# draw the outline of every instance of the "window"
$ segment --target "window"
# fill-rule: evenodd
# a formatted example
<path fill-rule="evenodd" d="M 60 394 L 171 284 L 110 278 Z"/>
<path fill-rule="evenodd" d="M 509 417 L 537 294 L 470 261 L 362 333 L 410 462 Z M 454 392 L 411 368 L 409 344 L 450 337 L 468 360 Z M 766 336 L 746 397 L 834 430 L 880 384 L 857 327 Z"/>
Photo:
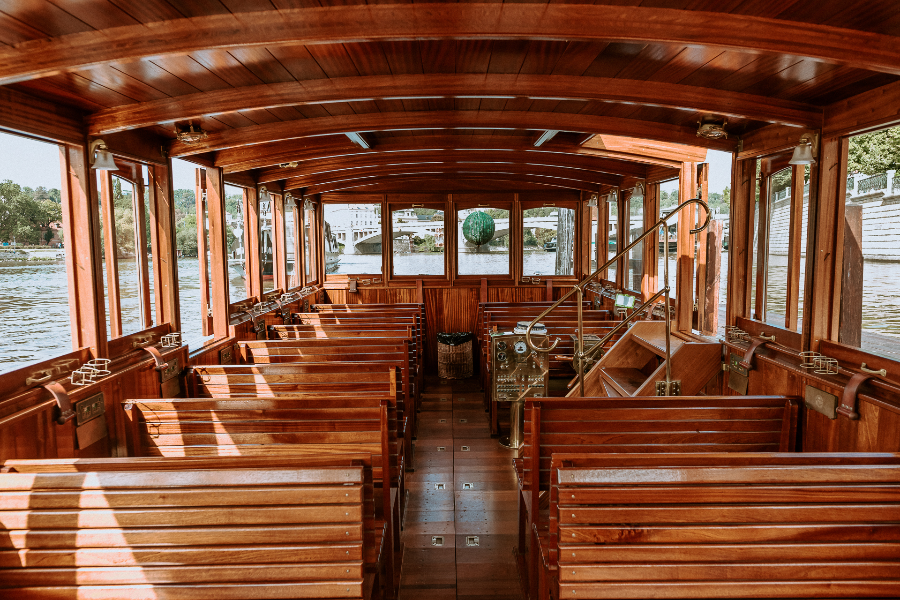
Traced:
<path fill-rule="evenodd" d="M 501 204 L 488 206 L 479 204 L 473 207 L 459 208 L 456 214 L 457 274 L 461 276 L 470 275 L 510 275 L 510 265 L 509 252 L 510 248 L 509 205 L 505 207 Z"/>
<path fill-rule="evenodd" d="M 269 194 L 260 194 L 259 201 L 259 226 L 260 260 L 262 264 L 263 279 L 262 284 L 263 293 L 274 289 L 274 262 L 275 258 L 274 239 L 274 201 Z"/>
<path fill-rule="evenodd" d="M 437 208 L 427 208 L 423 206 L 411 207 L 391 207 L 392 266 L 392 276 L 443 276 L 445 272 L 445 248 L 444 211 Z"/>
<path fill-rule="evenodd" d="M 669 294 L 670 298 L 675 298 L 676 294 L 677 262 L 677 225 L 680 217 L 676 215 L 667 221 L 669 258 L 668 263 L 669 284 L 670 290 Z M 677 179 L 661 183 L 660 188 L 660 217 L 664 216 L 676 208 L 679 203 L 679 183 Z M 659 235 L 658 274 L 658 289 L 662 289 L 665 285 L 665 261 L 666 233 L 661 230 Z"/>
<path fill-rule="evenodd" d="M 249 296 L 244 266 L 246 258 L 246 243 L 244 227 L 243 206 L 243 192 L 240 188 L 225 184 L 225 195 L 226 245 L 229 285 L 230 303 L 241 301 Z"/>
<path fill-rule="evenodd" d="M 608 212 L 607 225 L 607 238 L 606 261 L 612 259 L 618 253 L 618 199 L 616 193 L 610 193 L 606 198 L 605 206 Z M 616 282 L 616 272 L 617 264 L 614 263 L 608 268 L 606 276 L 607 280 L 612 282 Z"/>
<path fill-rule="evenodd" d="M 300 285 L 298 279 L 299 271 L 296 270 L 297 262 L 295 255 L 295 239 L 296 231 L 294 219 L 295 214 L 294 209 L 294 199 L 287 194 L 284 201 L 284 207 L 285 223 L 284 227 L 286 260 L 286 281 L 285 290 L 291 289 Z"/>
<path fill-rule="evenodd" d="M 0 132 L 0 373 L 15 369 L 27 363 L 46 360 L 72 350 L 66 263 L 64 257 L 66 241 L 63 226 L 59 150 L 55 145 Z"/>
<path fill-rule="evenodd" d="M 302 207 L 304 256 L 304 267 L 305 277 L 304 284 L 308 285 L 317 280 L 317 265 L 314 255 L 314 240 L 312 233 L 315 229 L 316 207 L 311 201 L 305 200 Z M 325 240 L 325 261 L 326 273 L 332 273 L 338 264 L 339 258 L 338 246 L 330 227 L 326 226 L 324 234 Z"/>
<path fill-rule="evenodd" d="M 590 240 L 590 273 L 592 273 L 601 265 L 598 265 L 599 247 L 598 243 L 599 237 L 599 206 L 590 208 L 591 221 Z M 598 204 L 603 201 L 601 199 Z"/>
<path fill-rule="evenodd" d="M 340 274 L 382 274 L 382 245 L 381 204 L 372 203 L 346 204 L 324 204 L 323 240 L 326 258 L 326 267 L 329 273 Z"/>
<path fill-rule="evenodd" d="M 523 269 L 522 274 L 527 277 L 536 275 L 555 276 L 574 276 L 576 219 L 574 207 L 546 205 L 538 207 L 530 207 L 523 203 Z"/>
<path fill-rule="evenodd" d="M 900 157 L 900 126 L 850 138 L 844 211 L 839 342 L 897 359 L 900 355 L 900 287 L 897 283 L 900 257 Z"/>
<path fill-rule="evenodd" d="M 625 245 L 629 244 L 643 234 L 644 228 L 644 197 L 641 188 L 635 188 L 626 200 L 627 209 L 623 215 L 623 229 L 626 234 Z M 627 259 L 627 268 L 624 288 L 640 292 L 643 273 L 643 241 L 630 250 Z"/>

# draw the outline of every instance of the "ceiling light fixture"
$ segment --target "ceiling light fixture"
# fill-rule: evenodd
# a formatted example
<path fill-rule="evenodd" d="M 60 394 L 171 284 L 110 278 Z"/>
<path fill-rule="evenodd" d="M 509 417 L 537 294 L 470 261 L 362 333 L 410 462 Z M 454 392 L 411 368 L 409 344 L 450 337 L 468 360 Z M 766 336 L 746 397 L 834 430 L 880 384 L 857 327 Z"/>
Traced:
<path fill-rule="evenodd" d="M 199 126 L 195 129 L 193 122 L 190 122 L 187 127 L 181 126 L 176 126 L 175 131 L 176 136 L 179 141 L 186 144 L 193 144 L 208 137 L 208 133 Z"/>
<path fill-rule="evenodd" d="M 292 162 L 280 163 L 279 166 L 281 168 L 295 168 L 299 166 L 299 162 L 297 161 L 290 161 Z"/>
<path fill-rule="evenodd" d="M 697 136 L 712 140 L 727 139 L 728 134 L 724 127 L 728 122 L 724 120 L 720 121 L 709 116 L 698 122 Z"/>
<path fill-rule="evenodd" d="M 363 149 L 369 149 L 372 147 L 361 134 L 357 132 L 350 132 L 345 134 L 353 143 L 357 145 Z"/>
<path fill-rule="evenodd" d="M 103 170 L 116 171 L 118 168 L 114 160 L 105 143 L 102 139 L 96 139 L 90 142 L 89 149 L 89 159 L 91 164 L 91 168 L 97 170 Z"/>
<path fill-rule="evenodd" d="M 807 133 L 801 136 L 789 162 L 792 165 L 811 165 L 816 163 L 817 150 L 818 144 L 818 134 Z"/>
<path fill-rule="evenodd" d="M 540 135 L 534 143 L 534 147 L 539 147 L 557 135 L 560 132 L 556 130 L 546 130 Z"/>

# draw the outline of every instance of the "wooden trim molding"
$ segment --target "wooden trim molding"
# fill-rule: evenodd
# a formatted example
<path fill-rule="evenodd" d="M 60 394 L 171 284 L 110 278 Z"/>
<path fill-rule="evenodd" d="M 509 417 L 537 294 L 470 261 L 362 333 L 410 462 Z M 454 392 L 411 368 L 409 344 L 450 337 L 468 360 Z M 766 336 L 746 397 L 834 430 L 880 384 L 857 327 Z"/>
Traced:
<path fill-rule="evenodd" d="M 96 65 L 139 60 L 143 57 L 190 53 L 202 49 L 261 46 L 300 45 L 419 39 L 504 39 L 561 39 L 577 41 L 625 41 L 678 43 L 810 57 L 824 62 L 900 75 L 900 49 L 895 36 L 838 27 L 719 12 L 607 5 L 487 4 L 450 5 L 426 4 L 339 6 L 220 14 L 180 19 L 95 30 L 17 44 L 0 49 L 0 86 Z"/>

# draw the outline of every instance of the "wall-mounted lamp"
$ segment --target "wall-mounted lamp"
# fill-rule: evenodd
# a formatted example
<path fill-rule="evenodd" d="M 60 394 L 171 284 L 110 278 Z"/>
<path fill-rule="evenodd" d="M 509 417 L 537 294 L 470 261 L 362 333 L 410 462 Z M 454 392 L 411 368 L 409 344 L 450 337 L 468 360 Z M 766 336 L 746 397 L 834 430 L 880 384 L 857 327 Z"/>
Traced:
<path fill-rule="evenodd" d="M 589 207 L 597 207 L 598 205 L 598 195 L 594 192 L 589 198 L 587 205 Z"/>
<path fill-rule="evenodd" d="M 312 212 L 316 209 L 313 203 L 310 199 L 306 198 L 304 201 L 304 211 L 308 212 Z"/>
<path fill-rule="evenodd" d="M 635 201 L 643 201 L 644 197 L 644 187 L 642 183 L 638 182 L 632 189 L 632 194 L 631 192 L 630 200 Z"/>
<path fill-rule="evenodd" d="M 816 159 L 818 143 L 818 134 L 812 134 L 808 133 L 801 136 L 797 145 L 789 162 L 792 165 L 811 165 L 816 163 Z"/>
<path fill-rule="evenodd" d="M 259 199 L 261 201 L 269 201 L 270 199 L 270 195 L 268 191 L 266 186 L 261 186 L 258 191 Z"/>
<path fill-rule="evenodd" d="M 617 191 L 613 190 L 609 192 L 605 198 L 606 203 L 613 203 L 617 202 Z"/>
<path fill-rule="evenodd" d="M 89 157 L 92 169 L 99 170 L 103 170 L 116 171 L 118 168 L 114 160 L 105 143 L 102 139 L 96 139 L 90 142 L 89 149 Z"/>

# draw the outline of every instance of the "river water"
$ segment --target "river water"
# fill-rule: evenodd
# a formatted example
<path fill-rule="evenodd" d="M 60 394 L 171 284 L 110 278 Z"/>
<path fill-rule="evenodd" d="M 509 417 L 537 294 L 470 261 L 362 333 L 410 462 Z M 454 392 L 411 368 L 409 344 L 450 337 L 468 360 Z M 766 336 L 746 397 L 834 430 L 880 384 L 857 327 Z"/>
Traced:
<path fill-rule="evenodd" d="M 68 307 L 67 278 L 63 261 L 33 264 L 0 265 L 0 373 L 34 362 L 48 359 L 72 351 Z M 863 321 L 864 333 L 880 334 L 879 346 L 883 348 L 885 341 L 900 349 L 900 263 L 865 261 Z M 178 261 L 183 337 L 192 349 L 201 346 L 205 339 L 201 334 L 198 260 L 185 258 Z M 134 260 L 121 260 L 119 266 L 124 333 L 141 330 L 135 266 Z M 786 293 L 786 256 L 771 256 L 767 297 L 770 322 L 777 324 Z M 443 273 L 443 254 L 395 255 L 395 268 L 398 274 Z M 339 272 L 349 269 L 356 273 L 380 274 L 380 255 L 343 255 Z M 467 260 L 475 261 L 484 273 L 508 273 L 508 252 L 466 255 Z M 546 276 L 554 271 L 555 253 L 537 251 L 525 254 L 526 275 L 538 274 Z M 244 278 L 238 267 L 233 264 L 229 271 L 232 302 L 245 298 Z M 725 300 L 728 254 L 723 254 L 721 300 Z M 673 258 L 670 263 L 673 288 L 675 263 Z M 864 334 L 863 347 L 868 347 Z"/>

